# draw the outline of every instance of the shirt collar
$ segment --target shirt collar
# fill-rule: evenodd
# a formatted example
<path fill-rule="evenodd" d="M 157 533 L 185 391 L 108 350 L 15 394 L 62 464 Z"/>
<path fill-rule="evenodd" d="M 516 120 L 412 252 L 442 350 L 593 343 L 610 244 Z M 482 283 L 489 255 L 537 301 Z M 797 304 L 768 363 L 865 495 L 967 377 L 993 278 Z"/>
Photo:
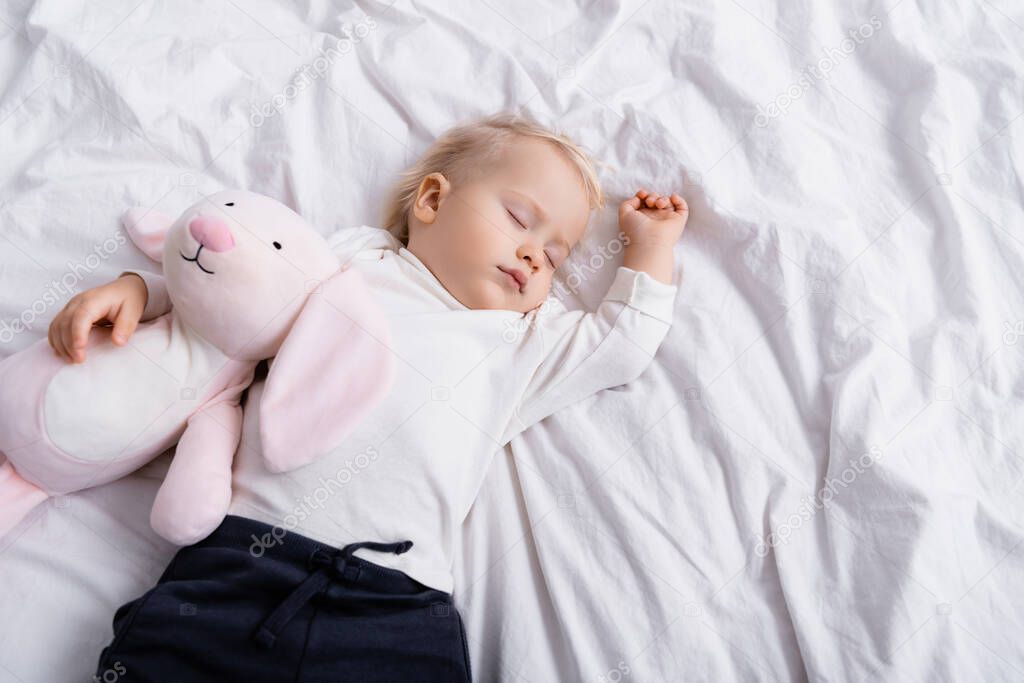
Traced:
<path fill-rule="evenodd" d="M 452 295 L 422 261 L 404 246 L 400 246 L 397 251 L 398 258 L 422 274 L 421 279 L 428 283 L 435 292 L 452 308 L 458 310 L 471 310 Z"/>

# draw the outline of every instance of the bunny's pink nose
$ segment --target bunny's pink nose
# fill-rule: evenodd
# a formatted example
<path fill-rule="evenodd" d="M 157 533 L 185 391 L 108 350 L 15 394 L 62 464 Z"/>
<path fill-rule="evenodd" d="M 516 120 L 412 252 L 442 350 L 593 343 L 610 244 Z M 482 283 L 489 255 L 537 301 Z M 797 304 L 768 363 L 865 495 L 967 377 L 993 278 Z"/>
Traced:
<path fill-rule="evenodd" d="M 232 249 L 235 245 L 233 237 L 225 221 L 219 218 L 211 216 L 198 216 L 188 223 L 189 231 L 193 238 L 210 251 L 223 252 Z"/>

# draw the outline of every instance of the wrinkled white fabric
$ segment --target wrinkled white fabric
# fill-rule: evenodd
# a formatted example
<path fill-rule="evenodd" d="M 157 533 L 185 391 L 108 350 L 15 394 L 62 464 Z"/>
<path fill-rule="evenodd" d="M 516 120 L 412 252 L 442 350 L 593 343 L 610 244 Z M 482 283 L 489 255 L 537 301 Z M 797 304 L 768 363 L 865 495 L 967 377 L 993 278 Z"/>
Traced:
<path fill-rule="evenodd" d="M 234 185 L 282 198 L 329 234 L 344 226 L 379 223 L 380 205 L 395 174 L 454 122 L 520 105 L 579 139 L 604 163 L 602 179 L 613 203 L 640 187 L 683 190 L 694 214 L 676 253 L 681 281 L 673 327 L 649 369 L 637 381 L 566 407 L 519 436 L 494 460 L 456 551 L 455 596 L 466 618 L 475 676 L 482 681 L 853 680 L 1017 680 L 1022 674 L 1022 374 L 1022 114 L 1021 8 L 1012 2 L 692 2 L 364 4 L 341 10 L 324 3 L 84 4 L 39 0 L 0 7 L 0 354 L 37 340 L 63 301 L 61 277 L 81 289 L 147 263 L 137 251 L 104 248 L 124 207 L 147 202 L 174 214 L 202 193 Z M 0 546 L 0 675 L 27 681 L 82 680 L 106 639 L 114 609 L 155 581 L 171 553 L 149 530 L 146 518 L 161 464 L 116 484 L 50 503 Z M 594 310 L 621 261 L 606 248 L 616 233 L 611 206 L 563 272 L 567 307 Z M 346 28 L 352 42 L 324 57 Z M 34 320 L 30 331 L 9 331 L 21 319 Z"/>

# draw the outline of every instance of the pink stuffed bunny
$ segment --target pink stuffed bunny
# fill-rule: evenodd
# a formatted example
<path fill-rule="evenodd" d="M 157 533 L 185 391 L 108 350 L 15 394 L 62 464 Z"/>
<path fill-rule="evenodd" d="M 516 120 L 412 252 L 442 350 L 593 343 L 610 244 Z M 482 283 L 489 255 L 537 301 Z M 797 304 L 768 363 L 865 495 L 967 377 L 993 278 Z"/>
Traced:
<path fill-rule="evenodd" d="M 0 467 L 0 537 L 18 523 L 30 509 L 47 498 L 107 483 L 132 472 L 177 442 L 174 458 L 153 505 L 150 523 L 160 535 L 181 546 L 203 539 L 223 520 L 230 503 L 232 464 L 242 425 L 240 395 L 252 380 L 257 362 L 275 355 L 294 324 L 302 328 L 305 315 L 316 322 L 298 336 L 331 347 L 315 369 L 300 359 L 304 351 L 292 344 L 283 363 L 272 363 L 267 382 L 269 401 L 260 404 L 266 466 L 277 473 L 302 465 L 339 443 L 388 390 L 394 373 L 386 320 L 373 305 L 367 288 L 355 270 L 341 269 L 325 240 L 294 212 L 275 200 L 245 191 L 223 191 L 207 197 L 175 219 L 151 210 L 133 209 L 122 218 L 130 237 L 151 258 L 162 263 L 172 312 L 140 325 L 126 347 L 113 345 L 109 328 L 92 328 L 84 364 L 69 364 L 57 357 L 44 340 L 0 362 L 0 452 L 8 459 Z M 302 395 L 310 373 L 330 379 L 331 392 L 320 396 Z"/>

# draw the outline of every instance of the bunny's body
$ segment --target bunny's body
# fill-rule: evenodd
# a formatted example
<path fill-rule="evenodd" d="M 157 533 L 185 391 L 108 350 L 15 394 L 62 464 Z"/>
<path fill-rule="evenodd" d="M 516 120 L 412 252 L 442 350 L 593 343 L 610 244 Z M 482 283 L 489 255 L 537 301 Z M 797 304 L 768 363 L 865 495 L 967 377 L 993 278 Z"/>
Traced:
<path fill-rule="evenodd" d="M 53 496 L 107 483 L 132 472 L 178 441 L 192 415 L 214 399 L 236 402 L 251 379 L 256 362 L 234 360 L 184 326 L 179 318 L 170 314 L 139 325 L 128 349 L 110 343 L 110 328 L 94 327 L 90 332 L 87 350 L 88 363 L 70 364 L 57 357 L 44 339 L 17 355 L 17 362 L 0 362 L 0 411 L 8 427 L 0 437 L 0 448 L 22 476 Z"/>
<path fill-rule="evenodd" d="M 88 364 L 64 364 L 50 380 L 43 402 L 43 418 L 49 440 L 60 450 L 80 461 L 114 463 L 143 451 L 171 447 L 183 431 L 190 415 L 213 400 L 225 400 L 224 391 L 233 390 L 235 400 L 250 380 L 256 363 L 232 359 L 184 325 L 178 317 L 168 315 L 140 328 L 132 338 L 132 353 L 120 353 L 121 349 L 109 343 L 107 329 L 95 330 L 92 335 L 98 338 Z M 159 364 L 152 362 L 150 358 L 159 358 Z"/>
<path fill-rule="evenodd" d="M 288 207 L 262 195 L 241 191 L 223 191 L 206 197 L 177 219 L 140 208 L 127 213 L 123 223 L 135 243 L 151 258 L 161 261 L 172 311 L 139 327 L 127 346 L 114 346 L 107 328 L 91 329 L 85 363 L 71 365 L 56 357 L 45 340 L 0 362 L 0 454 L 7 456 L 0 468 L 0 537 L 50 495 L 70 493 L 119 479 L 177 443 L 174 458 L 154 503 L 150 521 L 157 533 L 182 546 L 203 539 L 222 521 L 230 502 L 232 459 L 239 442 L 242 420 L 239 400 L 260 360 L 273 357 L 306 306 L 328 307 L 335 324 L 316 329 L 340 356 L 333 365 L 336 381 L 332 398 L 314 407 L 310 424 L 288 412 L 289 425 L 275 429 L 283 435 L 264 450 L 267 469 L 278 472 L 300 466 L 339 441 L 388 388 L 394 368 L 386 347 L 388 332 L 357 272 L 341 269 L 325 240 Z M 286 387 L 303 378 L 276 378 Z"/>

